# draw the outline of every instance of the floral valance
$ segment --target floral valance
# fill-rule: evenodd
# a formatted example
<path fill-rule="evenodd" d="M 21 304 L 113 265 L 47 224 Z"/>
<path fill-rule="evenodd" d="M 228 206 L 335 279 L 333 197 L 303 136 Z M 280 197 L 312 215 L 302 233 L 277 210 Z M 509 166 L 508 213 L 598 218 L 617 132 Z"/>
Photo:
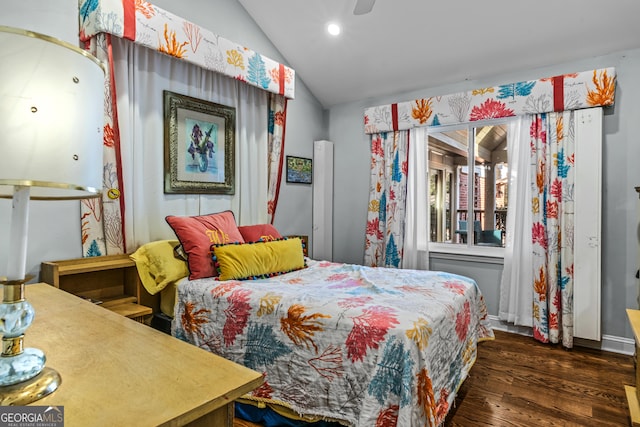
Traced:
<path fill-rule="evenodd" d="M 282 95 L 290 99 L 294 99 L 295 70 L 228 40 L 143 0 L 80 0 L 80 38 L 84 43 L 97 33 L 106 33 L 129 40 L 147 47 L 242 81 L 270 92 Z"/>
<path fill-rule="evenodd" d="M 444 125 L 536 113 L 570 110 L 600 106 L 612 106 L 614 101 L 616 74 L 614 68 L 606 68 L 508 84 L 449 95 L 432 97 L 394 104 L 366 108 L 364 117 L 365 133 L 370 134 L 396 130 L 405 130 L 415 127 Z"/>

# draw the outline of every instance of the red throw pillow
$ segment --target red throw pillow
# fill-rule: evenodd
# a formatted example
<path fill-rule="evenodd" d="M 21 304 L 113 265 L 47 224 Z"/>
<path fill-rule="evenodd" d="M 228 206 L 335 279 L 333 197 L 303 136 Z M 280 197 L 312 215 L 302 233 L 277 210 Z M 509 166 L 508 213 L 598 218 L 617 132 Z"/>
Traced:
<path fill-rule="evenodd" d="M 278 231 L 275 227 L 270 224 L 255 224 L 257 225 L 239 226 L 238 228 L 245 242 L 270 241 L 280 239 L 283 237 Z"/>
<path fill-rule="evenodd" d="M 212 260 L 210 248 L 212 244 L 236 243 L 244 243 L 244 239 L 238 229 L 233 212 L 228 211 L 200 216 L 167 216 L 166 220 L 175 233 L 187 255 L 187 261 L 190 273 L 189 278 L 191 280 L 208 277 L 217 276 L 217 271 Z"/>

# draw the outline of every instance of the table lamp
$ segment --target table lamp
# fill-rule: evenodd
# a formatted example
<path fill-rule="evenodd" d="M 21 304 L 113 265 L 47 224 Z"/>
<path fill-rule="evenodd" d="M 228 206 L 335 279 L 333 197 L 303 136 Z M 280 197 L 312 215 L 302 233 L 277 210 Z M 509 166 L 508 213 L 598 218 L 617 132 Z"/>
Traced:
<path fill-rule="evenodd" d="M 25 284 L 30 278 L 25 276 L 26 264 L 29 207 L 30 200 L 63 200 L 97 197 L 101 195 L 104 109 L 104 68 L 101 62 L 80 48 L 48 36 L 15 28 L 0 26 L 0 197 L 12 199 L 11 225 L 6 278 L 0 278 L 3 288 L 3 299 L 0 305 L 0 331 L 2 335 L 2 352 L 0 356 L 0 405 L 26 405 L 55 391 L 61 382 L 61 376 L 53 369 L 45 366 L 46 357 L 43 351 L 35 348 L 24 348 L 23 338 L 34 317 L 34 309 L 25 298 Z"/>

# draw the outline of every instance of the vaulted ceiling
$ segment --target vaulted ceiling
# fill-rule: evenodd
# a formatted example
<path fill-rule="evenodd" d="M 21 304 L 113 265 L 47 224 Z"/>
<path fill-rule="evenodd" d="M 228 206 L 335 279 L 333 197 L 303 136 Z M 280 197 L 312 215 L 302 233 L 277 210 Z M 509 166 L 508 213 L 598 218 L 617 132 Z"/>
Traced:
<path fill-rule="evenodd" d="M 469 80 L 483 79 L 494 75 L 554 65 L 640 47 L 640 0 L 541 0 L 526 2 L 507 0 L 448 0 L 435 2 L 422 0 L 377 0 L 371 12 L 361 15 L 354 15 L 355 0 L 238 0 L 277 48 L 323 106 L 328 107 L 357 100 L 394 94 Z M 336 37 L 327 35 L 326 24 L 331 21 L 342 25 L 342 33 Z"/>

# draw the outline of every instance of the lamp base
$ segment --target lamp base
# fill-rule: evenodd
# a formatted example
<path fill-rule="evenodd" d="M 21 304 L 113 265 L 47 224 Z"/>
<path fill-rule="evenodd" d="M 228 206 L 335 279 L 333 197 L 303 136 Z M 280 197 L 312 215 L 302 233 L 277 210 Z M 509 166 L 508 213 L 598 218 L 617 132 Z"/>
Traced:
<path fill-rule="evenodd" d="M 50 394 L 56 390 L 62 382 L 61 377 L 58 372 L 51 368 L 45 367 L 38 375 L 26 381 L 12 385 L 0 387 L 0 406 L 21 406 L 29 404 L 38 400 Z"/>
<path fill-rule="evenodd" d="M 28 380 L 39 374 L 45 366 L 46 357 L 41 350 L 34 348 L 29 348 L 23 349 L 22 345 L 23 339 L 23 335 L 11 338 L 3 337 L 3 345 L 7 351 L 2 353 L 0 357 L 0 387 L 20 383 Z"/>

